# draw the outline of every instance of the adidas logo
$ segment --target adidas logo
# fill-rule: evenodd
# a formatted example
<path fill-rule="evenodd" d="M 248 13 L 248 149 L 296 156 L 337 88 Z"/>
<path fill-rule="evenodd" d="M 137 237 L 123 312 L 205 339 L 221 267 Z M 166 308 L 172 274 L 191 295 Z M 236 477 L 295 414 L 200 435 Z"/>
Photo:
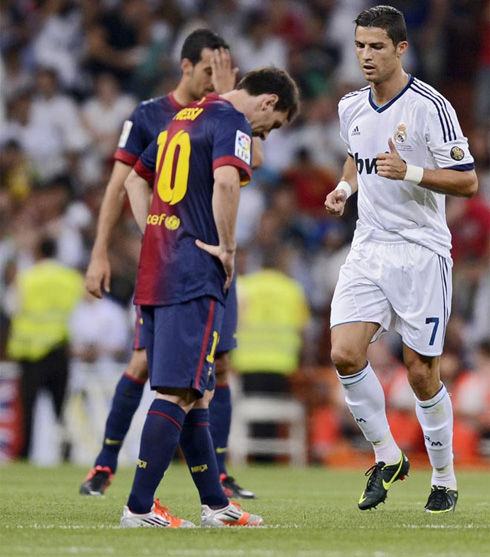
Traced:
<path fill-rule="evenodd" d="M 353 137 L 355 135 L 360 135 L 360 131 L 358 126 L 355 126 L 352 132 Z"/>

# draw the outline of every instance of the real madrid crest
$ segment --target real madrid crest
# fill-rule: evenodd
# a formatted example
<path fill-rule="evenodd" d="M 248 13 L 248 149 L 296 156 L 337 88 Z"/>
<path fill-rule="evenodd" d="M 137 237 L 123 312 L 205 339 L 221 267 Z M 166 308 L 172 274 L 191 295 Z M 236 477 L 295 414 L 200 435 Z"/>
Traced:
<path fill-rule="evenodd" d="M 398 128 L 393 137 L 396 144 L 403 144 L 405 143 L 407 138 L 406 129 L 406 125 L 404 124 L 400 124 L 399 123 Z"/>
<path fill-rule="evenodd" d="M 450 152 L 450 155 L 453 160 L 458 161 L 462 160 L 463 159 L 465 155 L 463 149 L 457 146 L 453 146 Z"/>

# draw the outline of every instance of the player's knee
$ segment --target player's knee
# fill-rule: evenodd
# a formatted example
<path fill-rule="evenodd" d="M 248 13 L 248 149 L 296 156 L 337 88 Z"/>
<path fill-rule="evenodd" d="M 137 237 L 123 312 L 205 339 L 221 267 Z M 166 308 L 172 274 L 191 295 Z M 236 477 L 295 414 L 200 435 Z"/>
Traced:
<path fill-rule="evenodd" d="M 163 387 L 155 389 L 157 390 L 156 398 L 165 400 L 179 406 L 187 413 L 193 408 L 197 400 L 200 400 L 197 393 L 192 389 L 172 388 Z"/>
<path fill-rule="evenodd" d="M 331 358 L 336 368 L 341 375 L 348 375 L 359 371 L 364 367 L 366 362 L 365 355 L 360 354 L 358 350 L 351 346 L 344 344 L 332 345 Z"/>
<path fill-rule="evenodd" d="M 197 409 L 207 409 L 214 395 L 215 390 L 209 391 L 211 390 L 206 390 L 204 393 L 203 397 L 199 399 L 195 402 L 194 408 Z"/>
<path fill-rule="evenodd" d="M 440 380 L 438 376 L 436 377 L 431 374 L 430 369 L 424 366 L 417 366 L 415 365 L 408 369 L 408 379 L 412 389 L 419 400 L 427 400 L 435 396 L 440 387 Z"/>
<path fill-rule="evenodd" d="M 148 367 L 146 354 L 146 350 L 134 350 L 126 372 L 127 375 L 138 381 L 145 382 L 148 378 Z"/>

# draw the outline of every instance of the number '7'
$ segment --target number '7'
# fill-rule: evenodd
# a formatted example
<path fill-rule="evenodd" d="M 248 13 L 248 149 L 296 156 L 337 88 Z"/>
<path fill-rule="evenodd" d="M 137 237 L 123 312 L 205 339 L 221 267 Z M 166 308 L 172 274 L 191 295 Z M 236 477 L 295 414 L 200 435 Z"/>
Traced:
<path fill-rule="evenodd" d="M 439 324 L 439 318 L 437 317 L 428 317 L 425 322 L 427 323 L 425 324 L 429 324 L 433 323 L 434 325 L 429 343 L 431 347 L 434 343 L 437 332 L 437 331 Z"/>

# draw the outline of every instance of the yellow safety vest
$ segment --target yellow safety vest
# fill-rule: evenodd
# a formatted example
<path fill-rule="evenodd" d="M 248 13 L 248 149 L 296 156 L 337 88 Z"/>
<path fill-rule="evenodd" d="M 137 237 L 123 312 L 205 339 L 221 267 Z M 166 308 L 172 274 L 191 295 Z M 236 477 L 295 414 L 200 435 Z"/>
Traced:
<path fill-rule="evenodd" d="M 238 347 L 231 353 L 232 363 L 235 369 L 240 372 L 272 372 L 286 374 L 291 374 L 297 371 L 302 344 L 302 332 L 309 318 L 309 308 L 301 285 L 281 272 L 273 270 L 264 270 L 238 278 L 237 287 L 239 295 L 239 319 L 237 335 Z"/>
<path fill-rule="evenodd" d="M 18 296 L 19 305 L 17 313 L 13 316 L 7 347 L 7 352 L 10 358 L 17 360 L 25 359 L 33 361 L 40 360 L 52 350 L 68 340 L 68 323 L 70 315 L 82 297 L 84 292 L 83 279 L 79 272 L 64 266 L 52 259 L 47 259 L 20 273 L 17 278 Z"/>

